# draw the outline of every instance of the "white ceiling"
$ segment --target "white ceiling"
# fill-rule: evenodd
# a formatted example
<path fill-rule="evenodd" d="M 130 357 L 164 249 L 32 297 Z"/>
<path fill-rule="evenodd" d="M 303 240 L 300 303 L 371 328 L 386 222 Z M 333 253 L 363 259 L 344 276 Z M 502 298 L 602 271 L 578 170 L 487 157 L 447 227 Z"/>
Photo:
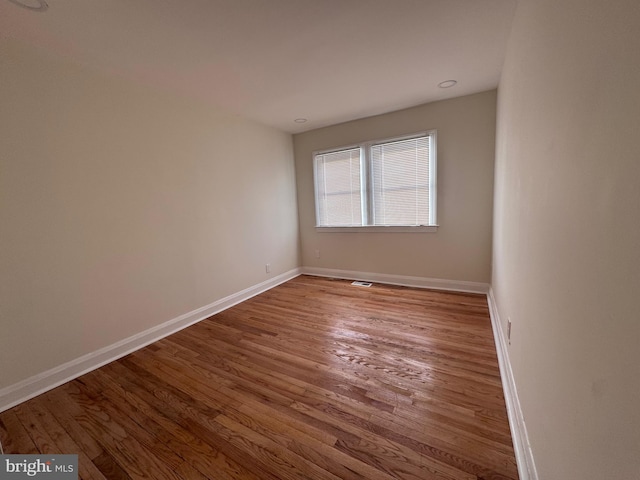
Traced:
<path fill-rule="evenodd" d="M 33 12 L 16 6 L 7 0 L 0 0 L 0 34 L 25 41 L 94 68 L 180 93 L 289 132 L 294 133 L 447 98 L 483 91 L 497 87 L 516 0 L 93 0 L 48 0 L 49 8 L 45 13 Z M 451 89 L 439 89 L 436 84 L 451 78 L 459 82 Z M 301 116 L 310 120 L 303 125 L 292 122 Z"/>

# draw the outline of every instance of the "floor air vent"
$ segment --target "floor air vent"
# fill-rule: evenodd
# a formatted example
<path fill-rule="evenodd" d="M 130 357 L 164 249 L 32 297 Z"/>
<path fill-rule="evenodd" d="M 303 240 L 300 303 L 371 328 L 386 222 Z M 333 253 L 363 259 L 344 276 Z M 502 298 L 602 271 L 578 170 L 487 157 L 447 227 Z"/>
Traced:
<path fill-rule="evenodd" d="M 361 281 L 353 281 L 351 284 L 351 285 L 363 287 L 371 287 L 373 283 Z"/>

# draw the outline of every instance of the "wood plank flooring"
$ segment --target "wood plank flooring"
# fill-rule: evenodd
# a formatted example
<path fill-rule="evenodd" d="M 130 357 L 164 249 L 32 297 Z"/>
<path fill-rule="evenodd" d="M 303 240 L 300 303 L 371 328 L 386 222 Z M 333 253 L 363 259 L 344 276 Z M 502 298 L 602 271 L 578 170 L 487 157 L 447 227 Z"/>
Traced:
<path fill-rule="evenodd" d="M 0 414 L 0 434 L 6 453 L 78 453 L 81 479 L 394 479 L 505 480 L 518 478 L 485 296 L 380 285 L 356 288 L 347 281 L 301 276 L 145 348 Z"/>

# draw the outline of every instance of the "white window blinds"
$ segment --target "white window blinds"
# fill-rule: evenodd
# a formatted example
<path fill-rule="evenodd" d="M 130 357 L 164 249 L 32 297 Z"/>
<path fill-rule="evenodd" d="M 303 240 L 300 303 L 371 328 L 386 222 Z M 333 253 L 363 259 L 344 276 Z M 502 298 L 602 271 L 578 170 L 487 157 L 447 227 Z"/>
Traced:
<path fill-rule="evenodd" d="M 430 225 L 430 168 L 429 164 L 430 154 L 430 137 L 423 137 L 371 145 L 371 166 L 373 214 L 373 225 L 411 226 L 418 225 Z"/>
<path fill-rule="evenodd" d="M 315 153 L 314 162 L 316 205 L 316 225 L 320 227 L 412 227 L 436 227 L 436 130 L 419 134 L 376 141 L 364 142 L 352 147 Z M 420 228 L 413 231 L 425 231 Z"/>
<path fill-rule="evenodd" d="M 315 155 L 316 179 L 317 213 L 318 224 L 325 226 L 351 226 L 362 225 L 363 221 L 362 207 L 363 203 L 362 194 L 362 157 L 360 148 L 354 148 L 345 150 Z"/>

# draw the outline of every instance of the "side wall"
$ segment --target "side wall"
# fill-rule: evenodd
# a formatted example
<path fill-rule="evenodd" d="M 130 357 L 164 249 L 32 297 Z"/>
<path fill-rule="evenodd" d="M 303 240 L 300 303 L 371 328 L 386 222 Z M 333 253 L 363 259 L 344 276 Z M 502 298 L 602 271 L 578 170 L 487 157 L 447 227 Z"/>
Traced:
<path fill-rule="evenodd" d="M 9 40 L 2 40 L 0 47 L 0 263 L 2 274 L 0 278 L 0 389 L 155 326 L 299 266 L 295 179 L 291 136 L 250 121 L 66 63 Z M 265 263 L 271 263 L 271 274 L 265 274 Z"/>
<path fill-rule="evenodd" d="M 482 93 L 428 104 L 404 110 L 367 118 L 294 135 L 300 229 L 303 266 L 474 282 L 489 282 L 491 266 L 492 201 L 495 124 L 496 91 Z M 437 128 L 438 134 L 438 222 L 440 226 L 437 233 L 341 233 L 317 232 L 315 228 L 315 208 L 312 151 L 413 133 Z M 320 250 L 320 258 L 316 258 L 316 250 Z"/>
<path fill-rule="evenodd" d="M 640 39 L 640 4 L 635 0 L 604 2 L 597 0 L 540 0 L 519 2 L 499 89 L 496 172 L 493 287 L 505 336 L 507 319 L 513 321 L 509 357 L 540 479 L 587 480 L 640 478 L 640 315 L 637 301 L 640 290 Z"/>

